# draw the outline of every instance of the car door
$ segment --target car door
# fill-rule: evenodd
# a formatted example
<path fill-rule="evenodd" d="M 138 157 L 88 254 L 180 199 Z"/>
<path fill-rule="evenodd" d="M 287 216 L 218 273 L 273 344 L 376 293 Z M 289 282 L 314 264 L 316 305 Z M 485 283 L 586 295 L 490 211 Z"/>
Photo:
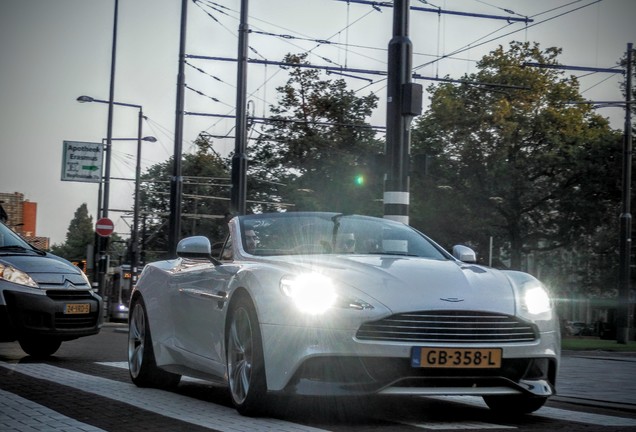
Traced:
<path fill-rule="evenodd" d="M 199 263 L 192 265 L 183 265 L 179 272 L 172 279 L 172 289 L 175 295 L 173 304 L 171 305 L 174 323 L 175 345 L 193 364 L 197 369 L 201 365 L 212 367 L 215 371 L 221 373 L 224 367 L 223 342 L 223 332 L 228 283 L 232 276 L 232 272 L 223 265 L 217 267 L 210 263 Z"/>

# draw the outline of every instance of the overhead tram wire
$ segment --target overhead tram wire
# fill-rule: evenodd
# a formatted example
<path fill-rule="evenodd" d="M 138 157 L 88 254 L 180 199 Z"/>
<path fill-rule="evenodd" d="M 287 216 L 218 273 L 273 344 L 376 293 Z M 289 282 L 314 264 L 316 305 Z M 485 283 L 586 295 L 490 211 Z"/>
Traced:
<path fill-rule="evenodd" d="M 598 3 L 603 0 L 595 0 L 590 3 L 579 7 L 545 19 L 527 26 L 523 29 L 515 30 L 480 43 L 475 45 L 469 44 L 437 59 L 427 63 L 414 67 L 413 70 L 418 70 L 450 56 L 490 43 L 523 30 L 534 27 L 555 19 L 577 11 Z M 579 0 L 576 2 L 583 1 Z"/>
<path fill-rule="evenodd" d="M 324 45 L 335 45 L 337 44 L 329 40 L 321 39 L 311 39 L 307 37 L 300 37 L 288 35 L 275 34 L 270 32 L 252 30 L 253 33 L 280 37 L 284 39 L 299 39 L 315 41 L 317 43 L 316 47 L 305 51 L 309 53 L 319 46 Z M 231 17 L 227 12 L 218 10 L 221 8 L 231 11 L 231 9 L 218 4 L 211 1 L 193 0 L 203 11 L 203 8 L 199 3 L 204 3 L 217 12 L 220 12 L 226 16 Z M 339 70 L 317 66 L 318 69 L 322 68 L 331 73 L 342 74 L 351 78 L 355 78 L 366 79 L 342 73 L 344 68 L 340 67 Z M 449 79 L 443 79 L 428 77 L 416 76 L 416 79 L 428 79 L 448 81 L 454 81 Z M 221 22 L 210 13 L 206 11 L 204 11 L 213 20 L 227 29 Z M 349 23 L 345 29 L 372 13 L 374 11 L 370 11 L 353 23 Z M 506 21 L 529 21 L 526 19 L 513 19 L 510 17 L 506 17 Z M 443 11 L 452 14 L 463 15 L 467 13 L 454 11 Z M 338 64 L 323 56 L 318 56 L 325 61 L 332 64 Z M 428 12 L 434 11 L 432 10 L 423 8 L 413 7 L 414 10 L 422 10 Z M 497 17 L 493 15 L 482 15 L 486 17 L 498 19 L 504 19 L 501 17 Z M 341 33 L 343 31 L 341 30 L 335 33 L 330 39 Z M 358 1 L 356 3 L 371 4 L 371 2 Z M 352 70 L 353 72 L 364 73 L 363 70 Z M 377 84 L 378 81 L 369 80 L 372 82 L 369 85 Z M 198 56 L 187 56 L 193 58 L 202 58 Z M 388 6 L 388 4 L 380 4 L 383 6 Z M 214 98 L 209 97 L 213 100 L 218 101 Z M 264 61 L 263 64 L 270 64 Z M 374 8 L 374 10 L 379 10 L 378 8 Z M 439 9 L 434 12 L 440 12 Z M 301 48 L 293 44 L 297 48 Z M 258 20 L 264 22 L 266 21 L 260 20 Z M 278 74 L 281 71 L 277 71 Z M 257 53 L 254 49 L 253 51 Z"/>
<path fill-rule="evenodd" d="M 427 12 L 452 15 L 474 17 L 488 19 L 522 22 L 532 22 L 532 20 L 527 17 L 519 18 L 508 16 L 475 13 L 450 10 L 439 8 L 435 9 L 416 6 L 410 6 L 410 9 L 414 11 Z M 389 2 L 382 2 L 366 0 L 334 0 L 340 2 L 355 3 L 369 5 L 373 7 L 393 7 L 393 3 Z"/>
<path fill-rule="evenodd" d="M 490 39 L 477 44 L 471 43 L 433 60 L 422 64 L 413 68 L 413 72 L 445 59 L 451 58 L 456 55 L 474 48 L 490 43 L 507 36 L 511 35 L 520 31 L 527 31 L 528 28 L 537 26 L 585 8 L 600 2 L 601 0 L 595 0 L 590 3 L 581 6 L 547 18 L 541 21 L 526 26 L 522 29 L 518 29 Z M 533 18 L 580 2 L 584 0 L 576 0 L 572 2 L 534 15 L 531 17 Z M 370 86 L 371 84 L 358 88 L 356 92 L 362 91 Z M 375 84 L 385 80 L 387 78 L 383 78 L 373 83 Z M 501 30 L 500 29 L 490 33 L 491 34 L 495 33 Z M 345 0 L 335 0 L 338 1 L 347 1 Z"/>

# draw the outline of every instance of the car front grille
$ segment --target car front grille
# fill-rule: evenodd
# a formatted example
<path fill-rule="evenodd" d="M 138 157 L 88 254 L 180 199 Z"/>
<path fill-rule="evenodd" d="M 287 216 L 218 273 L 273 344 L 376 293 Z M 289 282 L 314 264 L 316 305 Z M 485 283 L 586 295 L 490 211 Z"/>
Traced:
<path fill-rule="evenodd" d="M 58 301 L 71 301 L 90 300 L 94 300 L 94 298 L 88 290 L 77 290 L 79 291 L 71 290 L 47 290 L 46 294 L 50 299 Z"/>
<path fill-rule="evenodd" d="M 531 342 L 537 339 L 536 327 L 513 316 L 491 313 L 468 311 L 420 311 L 393 315 L 384 319 L 363 324 L 357 332 L 356 337 L 360 340 L 393 341 L 398 342 L 473 343 L 500 343 Z"/>

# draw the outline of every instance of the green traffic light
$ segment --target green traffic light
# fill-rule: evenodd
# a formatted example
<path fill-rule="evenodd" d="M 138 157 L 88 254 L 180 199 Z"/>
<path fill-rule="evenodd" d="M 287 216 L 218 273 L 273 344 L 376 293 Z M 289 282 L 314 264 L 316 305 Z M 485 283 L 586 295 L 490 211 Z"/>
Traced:
<path fill-rule="evenodd" d="M 357 186 L 361 186 L 364 185 L 364 176 L 362 175 L 357 175 L 354 180 L 354 182 Z"/>

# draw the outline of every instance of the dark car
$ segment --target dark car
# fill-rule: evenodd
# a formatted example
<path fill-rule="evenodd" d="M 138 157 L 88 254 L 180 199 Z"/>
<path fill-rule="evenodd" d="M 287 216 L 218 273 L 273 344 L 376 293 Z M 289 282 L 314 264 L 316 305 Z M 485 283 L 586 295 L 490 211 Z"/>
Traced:
<path fill-rule="evenodd" d="M 0 342 L 12 342 L 17 340 L 24 351 L 33 357 L 43 357 L 50 356 L 58 350 L 62 342 L 99 333 L 102 323 L 101 315 L 102 299 L 94 293 L 86 276 L 80 269 L 64 259 L 33 247 L 5 225 L 0 222 Z"/>

